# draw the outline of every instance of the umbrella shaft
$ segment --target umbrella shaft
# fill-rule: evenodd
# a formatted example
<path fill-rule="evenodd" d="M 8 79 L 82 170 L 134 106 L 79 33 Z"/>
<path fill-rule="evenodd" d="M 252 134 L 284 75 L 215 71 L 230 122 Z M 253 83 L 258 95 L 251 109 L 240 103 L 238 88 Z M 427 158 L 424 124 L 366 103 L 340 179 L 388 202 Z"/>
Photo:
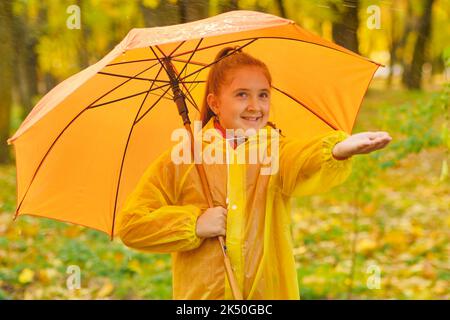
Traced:
<path fill-rule="evenodd" d="M 186 105 L 185 98 L 183 93 L 179 86 L 179 80 L 176 74 L 175 69 L 169 58 L 163 58 L 163 62 L 168 76 L 170 80 L 172 91 L 174 96 L 173 99 L 177 105 L 178 111 L 183 120 L 184 125 L 191 123 L 188 114 L 188 109 Z"/>
<path fill-rule="evenodd" d="M 177 105 L 178 111 L 183 120 L 183 123 L 189 135 L 191 143 L 191 153 L 194 155 L 193 133 L 190 125 L 190 121 L 184 95 L 179 85 L 179 78 L 175 69 L 169 58 L 165 56 L 162 60 L 165 70 L 170 80 L 172 90 L 174 95 L 173 99 Z M 226 248 L 224 238 L 220 236 L 218 238 L 224 258 L 224 263 L 227 276 L 232 291 L 233 297 L 237 300 L 242 300 L 243 296 L 239 288 L 235 277 L 233 273 L 230 260 L 226 252 Z M 214 207 L 210 188 L 207 181 L 205 170 L 202 163 L 196 165 L 201 181 L 204 192 L 207 198 L 208 205 L 210 208 Z"/>

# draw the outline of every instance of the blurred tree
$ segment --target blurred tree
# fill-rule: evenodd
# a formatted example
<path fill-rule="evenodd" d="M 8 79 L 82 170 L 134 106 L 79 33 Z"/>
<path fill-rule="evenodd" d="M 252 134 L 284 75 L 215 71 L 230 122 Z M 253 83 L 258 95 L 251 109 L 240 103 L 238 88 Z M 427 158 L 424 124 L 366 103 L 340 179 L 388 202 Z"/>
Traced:
<path fill-rule="evenodd" d="M 13 35 L 13 22 L 12 1 L 8 0 L 0 2 L 0 77 L 2 84 L 0 87 L 0 163 L 7 163 L 10 159 L 9 154 L 9 150 L 5 141 L 9 138 L 10 120 L 12 103 L 13 68 L 12 64 L 14 52 Z"/>
<path fill-rule="evenodd" d="M 225 0 L 219 2 L 220 10 L 221 13 L 225 12 L 239 9 L 239 5 L 238 0 Z"/>
<path fill-rule="evenodd" d="M 14 58 L 13 62 L 16 71 L 14 74 L 14 91 L 16 92 L 17 102 L 22 107 L 21 118 L 24 118 L 31 110 L 34 104 L 34 99 L 38 94 L 38 57 L 36 51 L 36 47 L 42 30 L 42 26 L 45 18 L 45 12 L 43 7 L 39 7 L 36 3 L 29 3 L 26 5 L 22 2 L 15 1 L 13 8 L 13 26 L 14 38 L 18 40 L 14 42 Z"/>
<path fill-rule="evenodd" d="M 179 23 L 179 11 L 175 1 L 161 0 L 143 0 L 139 2 L 140 10 L 143 16 L 145 24 L 145 27 L 150 27 L 171 25 Z"/>
<path fill-rule="evenodd" d="M 413 17 L 412 12 L 411 5 L 409 1 L 398 1 L 397 4 L 400 7 L 392 8 L 390 15 L 390 24 L 388 32 L 389 42 L 389 52 L 390 56 L 389 67 L 389 74 L 387 80 L 387 86 L 391 87 L 394 73 L 394 68 L 396 64 L 403 57 L 398 53 L 405 47 L 406 41 L 413 28 L 413 20 L 408 17 Z M 401 27 L 403 23 L 403 29 Z"/>
<path fill-rule="evenodd" d="M 335 13 L 332 25 L 332 34 L 334 42 L 354 52 L 359 53 L 359 45 L 357 32 L 359 25 L 359 19 L 358 15 L 360 0 L 347 0 L 339 1 L 333 0 L 329 2 L 330 6 Z"/>
<path fill-rule="evenodd" d="M 80 70 L 89 66 L 89 53 L 87 49 L 86 51 L 87 45 L 87 41 L 91 34 L 90 27 L 89 23 L 84 23 L 83 24 L 81 20 L 81 29 L 79 33 L 78 57 Z M 77 4 L 80 8 L 80 13 L 81 19 L 85 15 L 86 11 L 86 7 L 88 7 L 84 5 L 89 1 L 77 0 Z"/>
<path fill-rule="evenodd" d="M 179 21 L 180 23 L 184 23 L 188 22 L 188 15 L 187 11 L 188 9 L 188 5 L 187 1 L 189 0 L 178 0 L 179 16 Z"/>
<path fill-rule="evenodd" d="M 209 13 L 209 0 L 198 0 L 194 2 L 187 0 L 178 0 L 179 16 L 179 23 L 184 23 L 199 20 L 208 17 Z"/>
<path fill-rule="evenodd" d="M 277 6 L 279 11 L 279 15 L 284 18 L 287 18 L 287 15 L 285 5 L 283 0 L 275 0 Z"/>
<path fill-rule="evenodd" d="M 402 80 L 404 85 L 409 89 L 421 89 L 422 73 L 422 67 L 427 58 L 427 49 L 429 40 L 431 36 L 432 8 L 435 0 L 423 0 L 422 5 L 423 9 L 416 28 L 417 36 L 414 48 L 413 57 L 411 63 L 406 65 L 404 71 Z"/>

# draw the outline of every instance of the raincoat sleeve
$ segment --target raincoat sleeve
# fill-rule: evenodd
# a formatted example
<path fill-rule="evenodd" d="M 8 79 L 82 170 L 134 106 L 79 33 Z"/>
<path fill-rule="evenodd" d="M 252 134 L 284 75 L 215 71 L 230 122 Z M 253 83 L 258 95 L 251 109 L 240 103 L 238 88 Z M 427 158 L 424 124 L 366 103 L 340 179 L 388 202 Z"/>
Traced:
<path fill-rule="evenodd" d="M 197 248 L 203 240 L 196 235 L 196 221 L 201 212 L 199 207 L 192 205 L 175 205 L 178 194 L 182 187 L 175 177 L 175 171 L 178 170 L 168 156 L 159 159 L 147 169 L 133 192 L 128 196 L 124 206 L 120 213 L 119 235 L 125 245 L 146 252 L 166 253 L 178 251 L 185 251 Z"/>
<path fill-rule="evenodd" d="M 286 195 L 295 197 L 323 193 L 344 182 L 351 173 L 352 165 L 352 157 L 342 160 L 335 159 L 332 153 L 333 147 L 339 142 L 346 139 L 349 135 L 345 131 L 337 130 L 325 134 L 319 135 L 310 140 L 306 143 L 293 139 L 287 139 L 280 145 L 280 170 L 281 192 Z"/>

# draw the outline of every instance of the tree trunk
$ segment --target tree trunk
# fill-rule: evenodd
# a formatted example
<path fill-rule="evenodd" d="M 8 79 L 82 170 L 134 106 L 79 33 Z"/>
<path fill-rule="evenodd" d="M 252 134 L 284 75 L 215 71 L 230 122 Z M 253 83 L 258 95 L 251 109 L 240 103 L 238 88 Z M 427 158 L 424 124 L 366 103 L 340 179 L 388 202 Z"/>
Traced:
<path fill-rule="evenodd" d="M 389 72 L 388 77 L 386 82 L 387 88 L 391 88 L 394 71 L 395 64 L 397 60 L 397 50 L 399 42 L 399 41 L 396 37 L 396 33 L 395 31 L 397 27 L 396 25 L 397 21 L 394 10 L 392 10 L 391 14 L 391 18 L 390 22 L 391 26 L 390 34 L 391 32 L 391 37 L 389 45 L 389 52 L 390 56 L 389 67 Z"/>
<path fill-rule="evenodd" d="M 179 11 L 179 7 L 175 4 L 168 2 L 168 0 L 159 0 L 157 7 L 153 9 L 144 5 L 144 0 L 139 1 L 139 6 L 144 18 L 145 26 L 148 27 L 171 25 L 179 23 L 179 17 L 178 19 Z"/>
<path fill-rule="evenodd" d="M 38 20 L 37 24 L 32 24 L 29 22 L 27 16 L 13 16 L 13 30 L 15 38 L 19 40 L 14 43 L 14 49 L 15 51 L 13 60 L 16 72 L 14 74 L 14 90 L 16 94 L 18 104 L 20 104 L 22 110 L 21 115 L 21 119 L 24 119 L 34 106 L 34 97 L 38 95 L 38 57 L 36 53 L 36 48 L 38 41 L 39 33 L 38 28 L 42 20 Z"/>
<path fill-rule="evenodd" d="M 287 15 L 285 7 L 283 0 L 276 0 L 276 4 L 280 13 L 280 16 L 284 18 L 287 18 Z"/>
<path fill-rule="evenodd" d="M 179 21 L 180 23 L 184 23 L 188 22 L 188 15 L 187 10 L 188 12 L 188 7 L 187 0 L 178 0 L 179 16 Z"/>
<path fill-rule="evenodd" d="M 356 53 L 359 53 L 359 44 L 357 35 L 357 31 L 359 26 L 359 19 L 358 15 L 359 5 L 359 0 L 344 0 L 343 3 L 338 6 L 335 2 L 331 2 L 330 5 L 335 14 L 335 18 L 332 24 L 332 33 L 333 41 L 338 44 Z"/>
<path fill-rule="evenodd" d="M 73 32 L 78 32 L 79 36 L 78 53 L 79 69 L 82 70 L 89 66 L 89 56 L 87 46 L 87 44 L 90 32 L 88 23 L 83 23 L 83 17 L 85 12 L 83 11 L 85 7 L 83 1 L 84 0 L 77 0 L 77 4 L 81 11 L 80 13 L 80 17 L 82 21 L 80 22 L 81 30 L 73 30 Z"/>
<path fill-rule="evenodd" d="M 178 2 L 180 23 L 190 22 L 202 19 L 207 18 L 209 13 L 209 0 L 198 0 L 194 2 L 187 0 L 179 0 Z"/>
<path fill-rule="evenodd" d="M 12 105 L 12 95 L 13 71 L 12 62 L 14 54 L 13 37 L 13 24 L 12 1 L 6 1 L 2 0 L 0 3 L 0 56 L 2 57 L 0 60 L 0 77 L 2 84 L 0 87 L 0 163 L 6 163 L 10 160 L 8 147 L 6 141 L 9 137 L 11 109 Z"/>
<path fill-rule="evenodd" d="M 225 1 L 221 1 L 220 4 L 220 12 L 222 12 L 222 13 L 239 9 L 238 0 L 229 0 Z"/>
<path fill-rule="evenodd" d="M 427 45 L 431 36 L 432 8 L 434 0 L 424 0 L 424 10 L 422 15 L 420 18 L 418 27 L 417 31 L 418 33 L 414 49 L 412 62 L 405 71 L 404 75 L 403 80 L 404 85 L 409 89 L 420 89 L 422 80 L 422 67 L 427 57 Z"/>
<path fill-rule="evenodd" d="M 410 18 L 406 19 L 405 25 L 405 29 L 402 36 L 399 46 L 399 49 L 401 49 L 402 55 L 402 71 L 403 69 L 402 78 L 402 83 L 404 83 L 407 75 L 407 71 L 409 67 L 408 67 L 410 63 L 407 59 L 406 50 L 405 51 L 408 40 L 414 30 L 418 28 L 416 27 L 417 23 L 416 19 L 417 20 L 413 13 L 412 6 L 412 4 L 407 1 L 406 2 L 407 8 L 407 12 L 406 16 Z"/>

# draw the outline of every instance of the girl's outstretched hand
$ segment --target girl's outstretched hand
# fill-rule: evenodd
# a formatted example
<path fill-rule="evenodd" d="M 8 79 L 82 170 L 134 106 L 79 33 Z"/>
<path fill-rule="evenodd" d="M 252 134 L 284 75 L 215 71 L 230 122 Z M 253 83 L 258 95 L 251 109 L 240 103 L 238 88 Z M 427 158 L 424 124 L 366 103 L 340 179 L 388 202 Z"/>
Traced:
<path fill-rule="evenodd" d="M 364 154 L 369 153 L 376 150 L 384 148 L 392 139 L 388 133 L 383 131 L 379 131 L 375 132 L 363 132 L 355 134 L 350 136 L 346 139 L 340 142 L 335 145 L 332 151 L 333 156 L 338 160 L 342 160 L 352 156 L 356 154 Z"/>

